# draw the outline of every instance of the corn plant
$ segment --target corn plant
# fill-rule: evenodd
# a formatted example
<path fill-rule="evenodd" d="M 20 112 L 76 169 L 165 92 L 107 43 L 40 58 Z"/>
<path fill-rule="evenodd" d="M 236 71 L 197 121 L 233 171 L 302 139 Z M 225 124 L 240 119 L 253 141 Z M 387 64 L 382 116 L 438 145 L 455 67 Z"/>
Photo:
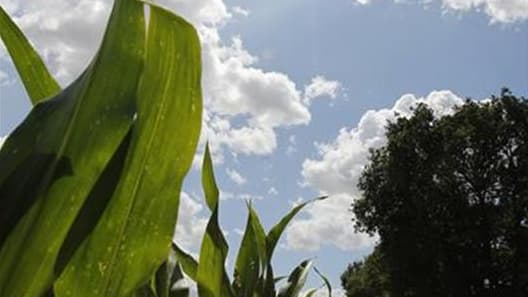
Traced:
<path fill-rule="evenodd" d="M 150 16 L 146 25 L 144 16 L 146 4 L 135 0 L 116 0 L 99 50 L 85 71 L 70 85 L 62 90 L 29 42 L 4 10 L 0 7 L 0 34 L 34 106 L 28 116 L 8 137 L 0 152 L 0 296 L 18 297 L 63 296 L 88 297 L 128 297 L 147 281 L 166 258 L 169 251 L 177 213 L 182 182 L 191 165 L 200 132 L 202 105 L 200 81 L 201 77 L 199 40 L 195 29 L 183 19 L 160 7 L 149 4 Z"/>
<path fill-rule="evenodd" d="M 189 277 L 196 282 L 199 297 L 296 297 L 300 294 L 312 265 L 311 259 L 304 261 L 296 267 L 286 279 L 286 283 L 280 290 L 276 290 L 276 284 L 285 278 L 282 277 L 276 278 L 272 266 L 272 256 L 283 231 L 298 212 L 309 203 L 327 198 L 322 197 L 303 203 L 295 207 L 273 227 L 267 234 L 256 212 L 250 203 L 247 204 L 248 210 L 248 218 L 236 260 L 233 282 L 230 280 L 225 270 L 225 264 L 228 251 L 228 244 L 219 225 L 219 191 L 216 185 L 212 163 L 208 147 L 206 146 L 202 168 L 202 184 L 207 206 L 212 213 L 206 228 L 203 238 L 198 262 L 190 254 L 182 250 L 177 244 L 173 244 L 173 249 L 178 263 Z M 327 279 L 314 267 L 317 274 L 321 276 L 331 296 L 331 286 Z M 311 289 L 304 296 L 309 297 L 315 293 L 316 289 Z"/>
<path fill-rule="evenodd" d="M 171 241 L 179 205 L 179 195 L 184 178 L 190 168 L 198 140 L 202 114 L 200 47 L 196 31 L 188 22 L 164 8 L 135 0 L 116 0 L 99 50 L 87 68 L 73 83 L 62 89 L 19 28 L 0 6 L 0 35 L 12 59 L 34 107 L 24 121 L 9 135 L 0 152 L 0 296 L 19 297 L 145 297 L 188 297 L 189 289 L 176 286 L 183 278 L 183 271 L 197 282 L 200 297 L 271 296 L 298 297 L 311 265 L 311 261 L 302 262 L 288 278 L 285 287 L 277 293 L 271 258 L 280 236 L 288 223 L 306 204 L 299 205 L 266 234 L 253 208 L 248 204 L 248 222 L 236 263 L 234 280 L 231 284 L 224 268 L 228 247 L 218 222 L 218 192 L 208 149 L 206 149 L 202 178 L 207 206 L 212 212 L 202 244 L 199 263 Z M 145 4 L 150 8 L 149 23 L 145 24 Z M 172 256 L 166 260 L 172 246 Z"/>

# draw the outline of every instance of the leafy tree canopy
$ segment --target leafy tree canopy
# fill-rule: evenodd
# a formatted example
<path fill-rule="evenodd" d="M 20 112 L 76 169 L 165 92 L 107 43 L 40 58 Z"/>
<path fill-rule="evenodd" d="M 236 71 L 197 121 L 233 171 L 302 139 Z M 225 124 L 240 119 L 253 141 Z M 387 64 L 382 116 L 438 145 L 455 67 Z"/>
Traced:
<path fill-rule="evenodd" d="M 377 289 L 385 273 L 388 279 L 380 284 L 394 296 L 528 296 L 528 100 L 513 95 L 506 89 L 486 102 L 468 101 L 451 115 L 435 119 L 433 111 L 424 105 L 417 106 L 412 116 L 388 124 L 387 133 L 388 142 L 384 147 L 371 152 L 370 163 L 363 173 L 358 185 L 364 196 L 353 204 L 353 211 L 356 217 L 355 226 L 358 231 L 380 234 L 380 242 L 374 254 L 361 263 L 354 264 L 343 275 L 344 286 L 350 296 L 385 296 L 382 289 L 371 295 L 356 293 L 358 286 Z"/>

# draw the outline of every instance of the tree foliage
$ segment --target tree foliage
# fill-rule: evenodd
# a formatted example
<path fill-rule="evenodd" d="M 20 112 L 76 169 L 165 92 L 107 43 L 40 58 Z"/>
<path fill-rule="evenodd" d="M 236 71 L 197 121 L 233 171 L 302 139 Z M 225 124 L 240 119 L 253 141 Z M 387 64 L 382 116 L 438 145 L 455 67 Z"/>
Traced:
<path fill-rule="evenodd" d="M 347 267 L 346 271 L 342 274 L 341 279 L 342 285 L 349 297 L 389 297 L 390 282 L 383 256 L 377 247 L 372 254 L 368 256 L 362 261 L 358 261 L 351 264 Z"/>
<path fill-rule="evenodd" d="M 410 118 L 401 118 L 387 126 L 388 143 L 384 147 L 371 152 L 370 163 L 363 173 L 358 184 L 364 196 L 353 204 L 357 230 L 380 235 L 380 242 L 375 253 L 381 253 L 390 282 L 390 296 L 528 296 L 528 103 L 526 99 L 513 96 L 507 89 L 501 95 L 485 102 L 468 101 L 453 114 L 438 119 L 426 105 L 419 105 Z M 361 266 L 349 270 L 353 280 L 368 273 L 364 271 L 379 255 L 375 255 Z"/>

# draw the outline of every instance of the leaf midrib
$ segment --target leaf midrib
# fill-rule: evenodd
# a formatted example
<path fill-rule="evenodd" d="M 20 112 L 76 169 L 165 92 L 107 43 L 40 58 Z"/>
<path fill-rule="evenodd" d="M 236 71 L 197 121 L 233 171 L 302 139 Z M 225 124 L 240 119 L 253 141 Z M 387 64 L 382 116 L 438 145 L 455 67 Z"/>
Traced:
<path fill-rule="evenodd" d="M 126 219 L 119 231 L 117 238 L 114 242 L 115 244 L 109 264 L 109 275 L 111 275 L 114 270 L 114 263 L 120 252 L 119 246 L 121 239 L 131 220 L 130 214 L 136 203 L 137 193 L 145 173 L 144 169 L 150 154 L 149 153 L 151 149 L 161 121 L 162 117 L 168 98 L 167 94 L 170 87 L 170 83 L 166 83 L 162 93 L 162 97 L 158 111 L 155 118 L 153 131 L 150 135 L 149 139 L 147 143 L 147 148 L 140 164 L 142 169 L 134 184 L 130 202 L 126 212 Z M 111 278 L 107 277 L 104 287 L 102 296 L 106 296 L 110 287 Z M 139 85 L 138 90 L 138 97 L 139 99 L 141 89 L 144 81 L 146 78 L 142 74 L 142 80 Z M 168 71 L 167 82 L 172 81 L 174 71 Z M 171 65 L 174 59 L 172 54 L 166 64 Z M 145 57 L 149 57 L 149 47 L 147 46 L 145 50 Z M 170 45 L 170 49 L 173 50 L 172 47 L 173 43 L 171 41 Z M 173 52 L 168 50 L 167 50 L 169 52 Z M 138 120 L 139 122 L 139 115 Z"/>

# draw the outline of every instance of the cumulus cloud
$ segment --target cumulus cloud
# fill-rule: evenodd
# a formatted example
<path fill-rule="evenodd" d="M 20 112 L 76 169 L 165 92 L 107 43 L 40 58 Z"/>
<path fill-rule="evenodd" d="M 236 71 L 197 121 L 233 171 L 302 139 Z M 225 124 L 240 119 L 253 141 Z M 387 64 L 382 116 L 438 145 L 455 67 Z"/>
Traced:
<path fill-rule="evenodd" d="M 492 22 L 509 23 L 528 19 L 528 1 L 524 0 L 443 0 L 443 6 L 448 9 L 460 11 L 483 10 L 486 14 L 490 16 Z"/>
<path fill-rule="evenodd" d="M 63 83 L 69 82 L 84 69 L 93 55 L 101 39 L 105 22 L 108 17 L 111 3 L 105 0 L 79 0 L 75 1 L 53 0 L 11 1 L 2 0 L 0 2 L 7 10 L 24 32 L 35 45 L 37 49 L 44 58 L 58 79 Z"/>
<path fill-rule="evenodd" d="M 247 181 L 247 179 L 240 174 L 240 173 L 233 169 L 227 168 L 226 171 L 226 173 L 231 180 L 238 185 L 242 185 L 246 183 Z"/>
<path fill-rule="evenodd" d="M 306 213 L 308 218 L 295 220 L 286 232 L 287 248 L 297 250 L 314 251 L 319 249 L 324 245 L 333 245 L 343 250 L 350 250 L 364 248 L 372 245 L 375 239 L 363 234 L 356 234 L 351 223 L 351 215 L 348 210 L 351 201 L 349 196 L 344 194 L 332 195 L 329 199 L 317 202 L 317 204 L 307 209 Z"/>
<path fill-rule="evenodd" d="M 286 153 L 287 155 L 291 155 L 296 152 L 297 152 L 297 145 L 296 136 L 294 135 L 290 135 L 288 139 L 288 145 L 286 149 Z"/>
<path fill-rule="evenodd" d="M 446 11 L 460 12 L 477 11 L 482 11 L 488 15 L 492 23 L 510 23 L 528 20 L 528 1 L 524 0 L 394 0 L 395 3 L 401 3 L 416 2 L 425 5 L 436 2 L 441 4 Z M 370 4 L 374 0 L 354 0 L 355 3 L 363 5 Z"/>
<path fill-rule="evenodd" d="M 270 195 L 277 196 L 279 194 L 278 190 L 274 187 L 270 187 L 272 188 L 269 188 L 267 193 Z"/>
<path fill-rule="evenodd" d="M 10 82 L 9 77 L 4 71 L 0 70 L 0 87 L 5 85 L 10 84 L 11 80 Z"/>
<path fill-rule="evenodd" d="M 248 15 L 248 11 L 238 7 L 228 8 L 223 0 L 201 0 L 197 1 L 183 0 L 174 1 L 166 0 L 155 1 L 170 8 L 191 21 L 198 30 L 202 44 L 203 78 L 203 93 L 208 116 L 204 120 L 205 126 L 202 144 L 207 138 L 216 143 L 216 154 L 221 155 L 223 147 L 236 153 L 264 155 L 272 153 L 277 147 L 276 129 L 286 126 L 308 124 L 312 116 L 307 106 L 303 101 L 302 92 L 287 74 L 273 71 L 265 71 L 257 66 L 258 58 L 246 50 L 240 37 L 235 37 L 230 40 L 222 40 L 219 33 L 224 25 L 238 15 Z M 79 75 L 93 56 L 100 42 L 106 21 L 112 4 L 112 0 L 42 0 L 24 1 L 0 0 L 0 2 L 14 18 L 45 59 L 54 74 L 65 84 L 69 82 Z M 237 126 L 231 125 L 236 120 Z"/>
<path fill-rule="evenodd" d="M 240 14 L 238 15 L 246 16 L 246 17 L 250 15 L 250 11 L 241 7 L 237 6 L 234 6 L 232 9 L 233 13 Z"/>
<path fill-rule="evenodd" d="M 334 141 L 330 143 L 317 144 L 318 158 L 314 159 L 308 159 L 303 162 L 302 174 L 306 184 L 322 194 L 331 195 L 329 199 L 312 205 L 307 210 L 308 217 L 295 221 L 287 232 L 287 243 L 290 248 L 312 250 L 317 249 L 324 245 L 333 245 L 344 250 L 350 250 L 364 247 L 370 245 L 374 240 L 363 235 L 354 233 L 351 222 L 352 214 L 349 210 L 353 200 L 360 196 L 356 186 L 361 173 L 368 160 L 370 148 L 378 148 L 386 143 L 385 130 L 388 121 L 394 121 L 397 116 L 406 117 L 411 115 L 413 106 L 419 103 L 425 103 L 433 109 L 436 116 L 440 116 L 452 113 L 454 106 L 462 104 L 464 100 L 456 95 L 449 91 L 434 91 L 424 98 L 409 94 L 401 96 L 390 109 L 371 110 L 364 113 L 356 127 L 352 128 L 342 128 Z"/>
<path fill-rule="evenodd" d="M 314 77 L 309 85 L 305 86 L 304 95 L 304 102 L 309 105 L 312 99 L 319 97 L 328 97 L 333 99 L 336 98 L 338 92 L 340 88 L 340 84 L 338 81 L 326 79 L 323 75 Z"/>
<path fill-rule="evenodd" d="M 178 220 L 175 231 L 174 238 L 175 242 L 176 242 L 185 249 L 191 251 L 197 251 L 200 245 L 203 235 L 205 231 L 208 219 L 204 216 L 201 215 L 204 206 L 195 200 L 186 193 L 182 191 L 180 198 L 180 207 Z"/>

